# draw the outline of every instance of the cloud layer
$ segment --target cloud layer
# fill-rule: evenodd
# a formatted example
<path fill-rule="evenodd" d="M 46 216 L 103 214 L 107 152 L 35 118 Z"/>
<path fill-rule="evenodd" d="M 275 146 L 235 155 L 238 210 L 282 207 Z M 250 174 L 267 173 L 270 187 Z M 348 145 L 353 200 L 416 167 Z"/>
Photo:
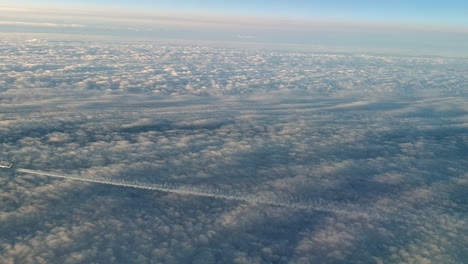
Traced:
<path fill-rule="evenodd" d="M 468 112 L 464 71 L 468 63 L 463 59 L 373 56 L 224 48 L 209 46 L 168 45 L 163 43 L 112 43 L 94 40 L 81 41 L 34 38 L 23 39 L 17 36 L 0 43 L 3 50 L 0 93 L 0 149 L 2 160 L 13 161 L 15 167 L 92 179 L 100 177 L 114 181 L 172 185 L 295 203 L 313 202 L 323 207 L 369 213 L 378 217 L 256 203 L 252 200 L 239 201 L 136 189 L 39 176 L 5 169 L 0 171 L 0 259 L 6 263 L 362 263 L 460 263 L 466 259 L 468 175 L 466 171 Z"/>

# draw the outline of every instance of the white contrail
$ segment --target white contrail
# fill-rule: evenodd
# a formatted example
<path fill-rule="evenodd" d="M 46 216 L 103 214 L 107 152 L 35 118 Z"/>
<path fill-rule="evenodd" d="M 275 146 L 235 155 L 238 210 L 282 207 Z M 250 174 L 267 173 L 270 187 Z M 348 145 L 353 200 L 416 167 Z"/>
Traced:
<path fill-rule="evenodd" d="M 159 191 L 184 195 L 190 195 L 215 198 L 220 199 L 241 201 L 251 203 L 263 204 L 282 207 L 320 211 L 326 212 L 330 212 L 342 215 L 354 216 L 368 218 L 383 218 L 380 214 L 367 211 L 355 206 L 323 201 L 324 200 L 300 202 L 289 202 L 269 197 L 268 198 L 257 195 L 239 194 L 230 194 L 220 190 L 205 188 L 207 187 L 201 188 L 186 186 L 174 186 L 167 184 L 154 184 L 137 182 L 122 180 L 117 180 L 109 178 L 86 178 L 81 176 L 63 175 L 35 170 L 17 168 L 16 171 L 19 172 L 50 177 L 67 179 L 125 187 L 142 189 Z"/>

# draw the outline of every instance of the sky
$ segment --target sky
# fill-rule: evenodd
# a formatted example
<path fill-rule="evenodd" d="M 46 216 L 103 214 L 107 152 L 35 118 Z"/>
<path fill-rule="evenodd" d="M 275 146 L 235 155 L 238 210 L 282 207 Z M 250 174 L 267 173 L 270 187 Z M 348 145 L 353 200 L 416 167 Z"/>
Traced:
<path fill-rule="evenodd" d="M 110 1 L 75 1 L 67 3 L 51 0 L 45 1 L 17 1 L 13 4 L 0 1 L 0 32 L 11 33 L 44 33 L 123 37 L 127 39 L 169 39 L 187 41 L 199 41 L 248 43 L 280 45 L 282 49 L 288 45 L 301 45 L 316 50 L 355 52 L 380 52 L 396 54 L 468 56 L 468 22 L 465 15 L 468 11 L 467 4 L 460 1 L 437 2 L 433 1 L 394 1 L 390 2 L 356 1 L 351 2 L 343 1 L 265 1 L 261 0 L 220 2 L 220 1 Z"/>
<path fill-rule="evenodd" d="M 186 0 L 162 1 L 151 1 L 147 0 L 135 1 L 126 0 L 108 1 L 98 1 L 84 0 L 65 3 L 56 0 L 34 1 L 15 1 L 15 5 L 43 7 L 72 7 L 95 8 L 114 8 L 156 10 L 170 10 L 183 13 L 222 14 L 304 19 L 320 20 L 351 21 L 374 23 L 405 24 L 464 27 L 468 26 L 468 2 L 461 0 L 438 1 L 432 0 L 425 1 L 421 0 L 409 1 L 398 0 L 394 1 L 383 1 L 361 0 L 354 1 L 340 0 L 316 0 L 310 1 L 302 0 L 280 1 L 255 0 L 221 1 L 210 0 L 206 1 Z"/>

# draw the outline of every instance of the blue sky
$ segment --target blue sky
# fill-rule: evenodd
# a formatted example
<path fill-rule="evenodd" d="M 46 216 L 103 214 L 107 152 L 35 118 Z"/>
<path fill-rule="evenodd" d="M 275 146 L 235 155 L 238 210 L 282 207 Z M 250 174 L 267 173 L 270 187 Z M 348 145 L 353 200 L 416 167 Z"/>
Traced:
<path fill-rule="evenodd" d="M 107 0 L 101 1 L 83 0 L 70 3 L 54 0 L 32 1 L 20 1 L 15 1 L 15 5 L 29 5 L 49 7 L 54 6 L 75 6 L 89 8 L 114 8 L 156 10 L 170 10 L 184 13 L 219 14 L 290 18 L 318 20 L 349 21 L 392 24 L 406 24 L 440 26 L 449 26 L 464 27 L 468 26 L 468 0 L 448 0 L 444 1 L 424 0 L 414 0 L 410 1 L 398 0 L 386 1 L 368 0 L 291 0 L 287 1 L 269 0 L 242 0 L 232 1 L 210 0 L 201 1 L 191 0 L 173 0 L 169 1 L 147 0 Z"/>
<path fill-rule="evenodd" d="M 125 0 L 97 1 L 86 0 L 65 2 L 54 0 L 33 1 L 18 0 L 13 3 L 0 0 L 0 32 L 58 33 L 115 36 L 136 38 L 249 42 L 282 45 L 288 44 L 313 46 L 319 49 L 325 48 L 352 51 L 402 52 L 407 53 L 464 55 L 468 53 L 468 1 L 449 0 L 445 1 L 419 0 L 408 1 L 396 0 L 392 1 L 362 0 L 349 1 L 339 0 L 298 0 L 280 1 L 276 0 L 200 1 L 191 0 L 153 1 L 146 0 L 134 1 Z"/>

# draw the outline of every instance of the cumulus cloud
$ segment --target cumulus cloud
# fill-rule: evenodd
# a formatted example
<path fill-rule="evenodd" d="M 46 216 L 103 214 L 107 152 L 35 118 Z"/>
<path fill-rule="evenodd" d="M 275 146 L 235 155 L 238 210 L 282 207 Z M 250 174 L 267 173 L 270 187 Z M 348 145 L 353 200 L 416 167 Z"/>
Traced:
<path fill-rule="evenodd" d="M 2 55 L 0 114 L 0 156 L 18 168 L 53 172 L 57 174 L 151 184 L 169 184 L 229 195 L 248 195 L 290 204 L 311 204 L 326 211 L 256 203 L 254 199 L 241 201 L 167 193 L 45 177 L 9 170 L 0 170 L 0 258 L 7 263 L 231 263 L 341 263 L 346 262 L 387 263 L 462 262 L 466 256 L 464 243 L 467 239 L 466 191 L 467 185 L 467 101 L 463 74 L 450 69 L 467 66 L 464 59 L 366 56 L 230 49 L 202 46 L 171 46 L 160 43 L 123 43 L 118 46 L 94 40 L 84 46 L 81 41 L 64 42 L 35 36 L 36 42 L 2 41 L 3 48 L 11 51 Z M 429 96 L 424 93 L 425 88 L 437 90 Z"/>

